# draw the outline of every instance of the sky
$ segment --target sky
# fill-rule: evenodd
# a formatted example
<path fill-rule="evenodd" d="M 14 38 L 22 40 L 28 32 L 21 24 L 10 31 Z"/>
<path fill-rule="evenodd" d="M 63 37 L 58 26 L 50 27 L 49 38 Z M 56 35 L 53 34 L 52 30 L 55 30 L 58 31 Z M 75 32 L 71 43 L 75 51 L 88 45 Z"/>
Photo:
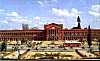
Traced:
<path fill-rule="evenodd" d="M 100 0 L 0 0 L 0 30 L 10 30 L 17 29 L 21 30 L 22 29 L 22 25 L 23 23 L 28 24 L 30 29 L 34 27 L 36 27 L 40 29 L 44 29 L 44 24 L 48 24 L 52 23 L 63 24 L 63 27 L 66 28 L 71 29 L 72 27 L 76 27 L 77 25 L 77 17 L 80 16 L 81 22 L 81 26 L 83 29 L 89 26 L 90 24 L 91 28 L 96 29 L 100 29 Z"/>

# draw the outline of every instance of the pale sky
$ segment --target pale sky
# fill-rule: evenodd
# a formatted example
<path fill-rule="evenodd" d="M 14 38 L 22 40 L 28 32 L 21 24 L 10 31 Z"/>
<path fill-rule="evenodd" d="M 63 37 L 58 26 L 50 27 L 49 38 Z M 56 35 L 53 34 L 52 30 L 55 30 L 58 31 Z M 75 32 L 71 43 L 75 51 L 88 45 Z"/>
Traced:
<path fill-rule="evenodd" d="M 89 24 L 91 27 L 92 28 L 100 29 L 100 4 L 100 0 L 0 0 L 0 30 L 18 29 L 22 29 L 22 24 L 24 23 L 29 24 L 29 28 L 36 27 L 41 28 L 39 29 L 43 29 L 44 28 L 44 24 L 51 23 L 63 24 L 64 28 L 69 28 L 69 29 L 73 27 L 77 26 L 77 16 L 80 16 L 81 20 L 81 27 L 83 28 L 88 27 Z"/>

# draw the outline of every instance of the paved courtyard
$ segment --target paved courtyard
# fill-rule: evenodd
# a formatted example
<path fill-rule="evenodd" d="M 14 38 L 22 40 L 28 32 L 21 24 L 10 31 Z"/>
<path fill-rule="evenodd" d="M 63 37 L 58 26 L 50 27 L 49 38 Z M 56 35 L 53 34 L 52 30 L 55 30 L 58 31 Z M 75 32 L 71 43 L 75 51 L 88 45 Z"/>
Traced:
<path fill-rule="evenodd" d="M 52 59 L 68 59 L 66 60 L 75 59 L 82 59 L 88 57 L 86 58 L 92 57 L 96 57 L 96 55 L 90 52 L 89 53 L 89 49 L 88 46 L 86 42 L 83 44 L 81 45 L 83 46 L 77 47 L 64 47 L 66 48 L 62 47 L 57 47 L 59 46 L 63 46 L 63 42 L 59 41 L 55 41 L 52 45 L 52 41 L 43 41 L 41 44 L 41 41 L 37 41 L 36 43 L 38 43 L 34 45 L 34 43 L 31 43 L 32 46 L 30 47 L 26 45 L 28 44 L 22 44 L 24 45 L 20 44 L 22 45 L 16 45 L 18 44 L 14 41 L 13 41 L 9 43 L 7 47 L 7 52 L 0 52 L 0 58 L 7 59 L 49 59 L 47 58 Z M 97 44 L 95 41 L 94 43 L 91 47 L 92 49 L 97 50 L 98 48 L 96 44 Z M 77 49 L 82 55 L 86 55 L 86 57 L 82 57 L 80 54 L 75 51 Z M 15 46 L 17 49 L 18 50 L 14 50 Z M 83 47 L 85 48 L 82 48 Z"/>

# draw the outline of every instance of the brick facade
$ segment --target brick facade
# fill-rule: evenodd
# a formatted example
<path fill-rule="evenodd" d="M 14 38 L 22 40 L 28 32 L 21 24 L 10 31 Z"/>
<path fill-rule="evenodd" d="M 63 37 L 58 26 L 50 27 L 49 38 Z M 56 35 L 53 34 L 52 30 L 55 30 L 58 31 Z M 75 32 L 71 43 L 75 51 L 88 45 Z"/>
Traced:
<path fill-rule="evenodd" d="M 74 40 L 83 39 L 87 39 L 88 29 L 63 29 L 63 24 L 58 24 L 53 23 L 49 24 L 45 24 L 44 26 L 44 30 L 35 30 L 37 29 L 33 30 L 0 30 L 0 40 L 18 40 L 16 39 L 23 40 L 48 40 L 46 41 L 59 40 L 57 41 L 62 40 Z M 92 39 L 96 39 L 100 38 L 100 29 L 91 29 L 92 37 Z"/>

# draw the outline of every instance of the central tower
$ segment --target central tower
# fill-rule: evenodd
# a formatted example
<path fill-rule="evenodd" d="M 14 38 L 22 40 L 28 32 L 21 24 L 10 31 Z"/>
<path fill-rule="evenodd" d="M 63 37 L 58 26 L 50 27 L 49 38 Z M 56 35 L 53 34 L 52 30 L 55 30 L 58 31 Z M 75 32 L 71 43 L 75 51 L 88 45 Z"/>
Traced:
<path fill-rule="evenodd" d="M 63 28 L 63 25 L 61 24 L 52 23 L 50 24 L 44 25 L 44 29 L 46 30 L 46 40 L 51 41 L 56 41 L 61 39 L 60 36 L 61 38 L 60 34 L 60 30 L 64 29 Z"/>

